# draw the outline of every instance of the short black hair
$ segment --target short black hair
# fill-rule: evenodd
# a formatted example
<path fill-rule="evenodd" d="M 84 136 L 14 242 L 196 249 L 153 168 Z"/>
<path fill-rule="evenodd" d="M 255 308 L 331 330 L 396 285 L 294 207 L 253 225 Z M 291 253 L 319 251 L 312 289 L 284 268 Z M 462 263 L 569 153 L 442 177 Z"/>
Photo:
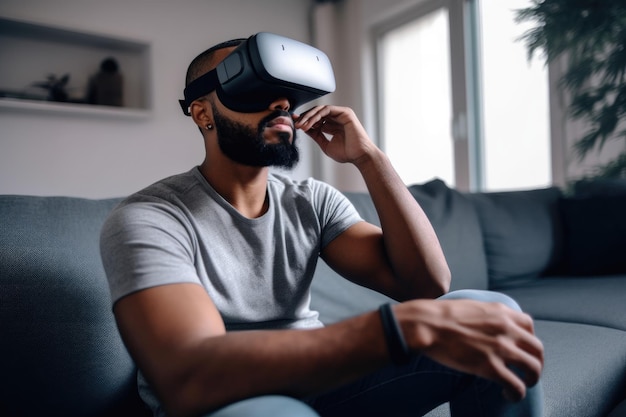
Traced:
<path fill-rule="evenodd" d="M 213 57 L 215 51 L 226 48 L 234 47 L 238 46 L 246 40 L 245 38 L 237 38 L 217 44 L 206 50 L 193 59 L 188 68 L 185 81 L 185 86 L 187 86 L 193 81 L 203 75 L 207 72 L 207 66 Z"/>

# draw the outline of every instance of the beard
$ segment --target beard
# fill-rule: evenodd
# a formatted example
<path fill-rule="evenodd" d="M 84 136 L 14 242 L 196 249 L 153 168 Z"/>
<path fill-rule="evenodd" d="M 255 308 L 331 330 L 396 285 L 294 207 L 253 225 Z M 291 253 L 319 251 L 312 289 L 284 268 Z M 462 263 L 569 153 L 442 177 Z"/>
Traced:
<path fill-rule="evenodd" d="M 263 137 L 263 132 L 269 122 L 277 117 L 284 116 L 291 118 L 290 114 L 284 111 L 278 110 L 261 120 L 256 131 L 252 128 L 238 122 L 227 119 L 213 106 L 214 124 L 217 132 L 219 148 L 230 159 L 243 165 L 261 167 L 274 166 L 289 169 L 293 168 L 299 160 L 299 151 L 296 145 L 296 132 L 294 128 L 292 133 L 293 141 L 289 142 L 290 135 L 286 132 L 278 132 L 279 142 L 270 144 L 266 143 Z"/>

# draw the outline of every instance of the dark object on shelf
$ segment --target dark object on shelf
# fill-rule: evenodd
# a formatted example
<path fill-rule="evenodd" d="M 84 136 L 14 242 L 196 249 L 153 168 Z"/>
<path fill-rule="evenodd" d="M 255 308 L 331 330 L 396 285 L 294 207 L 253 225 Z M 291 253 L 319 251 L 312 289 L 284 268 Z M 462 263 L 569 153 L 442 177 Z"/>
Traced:
<path fill-rule="evenodd" d="M 123 106 L 123 78 L 119 70 L 119 66 L 117 62 L 114 58 L 107 58 L 100 64 L 100 71 L 92 77 L 89 84 L 86 102 L 90 104 L 113 106 Z"/>
<path fill-rule="evenodd" d="M 48 81 L 34 83 L 33 85 L 48 90 L 48 100 L 52 101 L 63 102 L 68 101 L 68 94 L 66 90 L 66 87 L 70 77 L 70 75 L 66 74 L 60 78 L 56 79 L 58 78 L 53 74 L 49 74 L 47 80 Z"/>

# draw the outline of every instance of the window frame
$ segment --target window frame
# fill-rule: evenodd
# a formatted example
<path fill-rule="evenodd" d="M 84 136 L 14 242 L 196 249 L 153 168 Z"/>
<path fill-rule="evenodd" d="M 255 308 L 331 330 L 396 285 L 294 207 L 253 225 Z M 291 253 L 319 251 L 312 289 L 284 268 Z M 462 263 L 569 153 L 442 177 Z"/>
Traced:
<path fill-rule="evenodd" d="M 480 19 L 479 0 L 426 0 L 373 26 L 370 31 L 373 61 L 374 103 L 373 108 L 375 116 L 374 127 L 379 146 L 384 150 L 385 146 L 384 106 L 382 104 L 382 84 L 383 76 L 379 38 L 387 32 L 444 7 L 448 9 L 450 49 L 451 109 L 452 120 L 450 126 L 453 143 L 455 182 L 455 188 L 462 191 L 486 191 L 482 88 L 481 24 Z M 558 84 L 558 62 L 548 64 L 549 114 L 549 138 L 551 183 L 558 185 L 565 184 L 566 161 L 563 99 Z"/>

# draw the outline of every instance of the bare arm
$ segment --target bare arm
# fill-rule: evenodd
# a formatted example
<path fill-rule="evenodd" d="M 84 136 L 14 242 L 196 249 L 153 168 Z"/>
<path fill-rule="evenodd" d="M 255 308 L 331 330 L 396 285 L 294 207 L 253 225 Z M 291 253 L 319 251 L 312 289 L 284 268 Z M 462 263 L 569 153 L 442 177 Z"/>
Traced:
<path fill-rule="evenodd" d="M 177 416 L 198 415 L 237 400 L 263 394 L 283 394 L 301 398 L 353 380 L 389 363 L 388 353 L 379 314 L 372 312 L 320 329 L 304 330 L 225 332 L 223 323 L 214 305 L 202 287 L 195 284 L 171 284 L 140 291 L 124 297 L 116 303 L 114 310 L 120 331 L 128 349 L 170 415 Z M 543 360 L 541 344 L 532 334 L 532 322 L 529 317 L 498 305 L 461 300 L 448 301 L 416 300 L 394 306 L 396 315 L 411 349 L 417 353 L 422 352 L 451 367 L 501 382 L 513 398 L 523 398 L 526 386 L 537 382 Z M 511 364 L 515 365 L 528 376 L 523 382 L 506 367 Z"/>
<path fill-rule="evenodd" d="M 449 289 L 450 271 L 435 233 L 424 213 L 398 176 L 383 153 L 372 143 L 351 109 L 332 106 L 319 106 L 310 110 L 297 119 L 296 125 L 312 137 L 326 155 L 337 161 L 353 163 L 360 171 L 367 185 L 381 221 L 382 230 L 366 223 L 357 224 L 338 237 L 325 248 L 322 255 L 329 264 L 349 279 L 400 300 L 437 297 Z M 395 311 L 410 347 L 452 368 L 500 382 L 509 398 L 520 399 L 525 395 L 525 387 L 536 383 L 543 367 L 543 346 L 535 336 L 531 318 L 497 303 L 483 303 L 467 300 L 413 300 L 395 306 Z M 524 376 L 523 381 L 510 370 L 510 366 L 516 366 Z"/>
<path fill-rule="evenodd" d="M 236 400 L 267 393 L 279 393 L 300 398 L 352 380 L 384 365 L 388 360 L 380 322 L 375 312 L 322 329 L 230 332 L 226 333 L 223 322 L 212 301 L 201 286 L 194 284 L 171 284 L 147 289 L 126 296 L 115 304 L 114 311 L 120 332 L 128 349 L 168 412 L 173 416 L 192 415 L 219 407 Z"/>
<path fill-rule="evenodd" d="M 326 154 L 336 161 L 353 163 L 362 174 L 380 218 L 382 230 L 372 226 L 358 225 L 330 244 L 324 251 L 322 255 L 326 261 L 349 278 L 365 286 L 376 289 L 396 299 L 403 300 L 414 298 L 434 298 L 448 291 L 450 280 L 450 272 L 436 235 L 424 212 L 403 183 L 384 154 L 374 145 L 351 109 L 333 106 L 321 106 L 311 109 L 298 119 L 296 125 L 312 137 Z M 372 271 L 368 276 L 357 271 Z M 357 257 L 351 257 L 348 253 L 356 253 Z M 323 135 L 332 135 L 330 141 Z M 350 273 L 355 268 L 358 273 Z"/>

